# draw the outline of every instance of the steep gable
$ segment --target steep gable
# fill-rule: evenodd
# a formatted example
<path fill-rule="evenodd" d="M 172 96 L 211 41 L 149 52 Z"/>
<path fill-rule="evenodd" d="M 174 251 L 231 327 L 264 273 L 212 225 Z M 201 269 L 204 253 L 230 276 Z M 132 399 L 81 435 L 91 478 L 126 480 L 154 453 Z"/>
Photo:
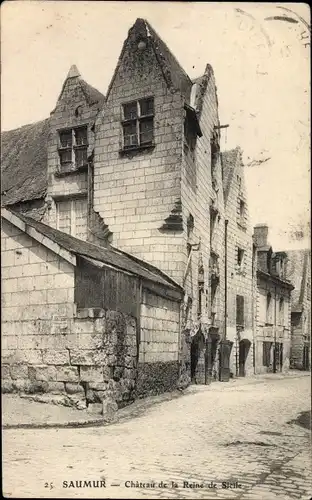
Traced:
<path fill-rule="evenodd" d="M 108 99 L 115 81 L 119 74 L 121 66 L 130 66 L 133 70 L 134 66 L 138 72 L 144 73 L 144 68 L 149 65 L 156 64 L 160 69 L 164 79 L 169 89 L 173 91 L 179 91 L 184 97 L 189 104 L 192 84 L 190 79 L 177 60 L 163 41 L 156 32 L 146 20 L 138 18 L 135 23 L 128 32 L 128 36 L 123 45 L 119 59 L 112 79 L 107 92 Z"/>

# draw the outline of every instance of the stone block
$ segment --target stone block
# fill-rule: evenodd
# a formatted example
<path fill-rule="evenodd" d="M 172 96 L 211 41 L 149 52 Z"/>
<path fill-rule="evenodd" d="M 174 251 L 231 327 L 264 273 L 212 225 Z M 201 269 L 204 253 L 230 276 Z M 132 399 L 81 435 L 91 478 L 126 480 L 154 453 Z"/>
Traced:
<path fill-rule="evenodd" d="M 92 366 L 81 366 L 80 369 L 80 377 L 81 381 L 90 382 L 103 382 L 103 369 L 102 367 Z"/>
<path fill-rule="evenodd" d="M 48 349 L 50 350 L 43 350 L 42 353 L 42 357 L 43 363 L 47 364 L 48 365 L 68 365 L 70 361 L 69 358 L 69 354 L 68 350 L 52 350 Z"/>
<path fill-rule="evenodd" d="M 48 382 L 44 381 L 26 381 L 23 391 L 28 394 L 40 394 L 50 392 L 50 387 Z"/>
<path fill-rule="evenodd" d="M 108 382 L 90 382 L 89 384 L 89 388 L 97 391 L 101 391 L 102 392 L 107 390 L 108 388 Z"/>
<path fill-rule="evenodd" d="M 29 379 L 33 380 L 42 381 L 55 381 L 56 379 L 56 368 L 51 366 L 28 366 L 28 375 Z"/>
<path fill-rule="evenodd" d="M 25 365 L 13 365 L 10 367 L 10 371 L 11 377 L 13 380 L 20 379 L 27 379 L 28 377 L 28 367 L 25 363 Z"/>
<path fill-rule="evenodd" d="M 72 365 L 79 365 L 83 366 L 83 365 L 87 366 L 101 364 L 105 361 L 106 356 L 106 352 L 102 350 L 103 351 L 97 350 L 70 350 L 70 360 Z"/>
<path fill-rule="evenodd" d="M 50 392 L 52 394 L 60 394 L 64 393 L 65 389 L 64 383 L 62 382 L 49 382 L 48 385 L 48 392 Z"/>
<path fill-rule="evenodd" d="M 76 383 L 66 382 L 65 385 L 65 389 L 68 394 L 75 394 L 79 393 L 84 394 L 84 389 L 80 384 Z"/>
<path fill-rule="evenodd" d="M 10 379 L 11 378 L 10 371 L 10 365 L 2 365 L 1 368 L 1 379 L 2 381 L 6 379 Z"/>
<path fill-rule="evenodd" d="M 8 393 L 16 392 L 16 390 L 13 385 L 13 382 L 9 380 L 2 380 L 1 386 L 1 390 L 3 394 Z"/>
<path fill-rule="evenodd" d="M 90 403 L 87 408 L 88 413 L 94 414 L 95 415 L 102 415 L 103 408 L 101 403 Z"/>
<path fill-rule="evenodd" d="M 117 414 L 118 406 L 115 400 L 108 398 L 109 399 L 104 399 L 102 403 L 102 411 L 103 419 L 108 422 L 113 422 L 117 420 Z"/>
<path fill-rule="evenodd" d="M 57 381 L 66 382 L 78 382 L 79 378 L 78 371 L 77 367 L 69 366 L 57 366 L 56 368 L 55 366 L 56 374 L 56 379 Z"/>

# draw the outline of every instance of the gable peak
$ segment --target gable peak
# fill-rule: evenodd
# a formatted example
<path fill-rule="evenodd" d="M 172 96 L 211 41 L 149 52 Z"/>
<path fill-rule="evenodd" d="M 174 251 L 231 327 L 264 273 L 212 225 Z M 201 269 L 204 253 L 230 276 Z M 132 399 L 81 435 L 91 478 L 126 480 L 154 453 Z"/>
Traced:
<path fill-rule="evenodd" d="M 67 78 L 67 79 L 70 78 L 79 77 L 81 76 L 79 71 L 76 65 L 74 64 L 75 65 L 71 65 L 71 66 L 68 73 Z"/>

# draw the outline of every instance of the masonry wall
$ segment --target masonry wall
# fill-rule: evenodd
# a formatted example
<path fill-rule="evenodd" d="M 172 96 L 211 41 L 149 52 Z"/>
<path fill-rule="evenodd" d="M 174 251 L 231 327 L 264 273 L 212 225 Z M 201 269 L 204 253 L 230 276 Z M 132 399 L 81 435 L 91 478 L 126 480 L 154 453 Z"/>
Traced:
<path fill-rule="evenodd" d="M 269 372 L 273 372 L 273 348 L 274 342 L 283 343 L 283 358 L 282 371 L 288 371 L 290 364 L 291 312 L 290 303 L 290 294 L 289 290 L 281 286 L 276 286 L 271 282 L 258 277 L 257 284 L 256 311 L 255 353 L 255 370 L 257 374 Z M 271 357 L 271 362 L 269 367 L 263 365 L 263 342 L 272 342 Z M 267 293 L 271 293 L 272 298 L 269 316 L 266 312 L 266 301 Z M 284 300 L 284 314 L 279 316 L 279 301 L 282 296 Z"/>
<path fill-rule="evenodd" d="M 180 308 L 180 304 L 156 295 L 143 288 L 141 309 L 140 332 L 141 332 L 138 371 L 137 392 L 139 396 L 144 396 L 148 394 L 155 394 L 175 389 L 177 385 L 179 374 L 180 326 L 179 328 Z"/>
<path fill-rule="evenodd" d="M 118 66 L 103 112 L 96 121 L 96 140 L 94 162 L 94 205 L 113 234 L 113 245 L 153 264 L 181 283 L 183 274 L 182 241 L 181 234 L 177 232 L 163 233 L 160 229 L 180 198 L 180 174 L 181 166 L 183 118 L 183 104 L 181 95 L 169 91 L 153 51 L 149 46 L 142 52 L 138 52 L 136 40 L 129 39 L 123 58 Z M 154 148 L 122 153 L 122 137 L 121 114 L 122 104 L 150 96 L 154 96 Z"/>
<path fill-rule="evenodd" d="M 4 221 L 2 227 L 2 384 L 3 392 L 20 392 L 32 394 L 43 394 L 56 395 L 62 403 L 80 408 L 109 399 L 121 406 L 134 397 L 137 355 L 136 319 L 122 312 L 87 309 L 77 313 L 74 301 L 75 274 L 73 266 L 12 225 Z"/>
<path fill-rule="evenodd" d="M 221 166 L 220 158 L 215 168 L 214 179 L 211 175 L 211 146 L 210 142 L 215 131 L 214 127 L 219 124 L 215 81 L 212 72 L 208 77 L 207 87 L 203 99 L 199 122 L 203 136 L 197 138 L 193 159 L 189 151 L 184 147 L 181 185 L 183 217 L 185 224 L 190 214 L 194 217 L 194 228 L 189 242 L 193 244 L 200 243 L 199 248 L 193 247 L 191 260 L 185 281 L 186 295 L 192 299 L 192 305 L 186 327 L 195 333 L 201 321 L 202 331 L 208 334 L 210 326 L 215 325 L 221 338 L 224 334 L 224 209 Z M 216 299 L 215 310 L 211 310 L 211 282 L 210 269 L 211 249 L 218 253 L 219 279 Z M 213 241 L 210 243 L 210 208 L 212 204 L 218 212 L 215 229 L 213 235 Z M 199 312 L 199 269 L 202 265 L 204 281 L 201 302 L 201 318 Z M 183 245 L 183 258 L 186 266 L 187 258 L 187 235 L 185 229 Z M 214 181 L 214 189 L 212 185 Z"/>
<path fill-rule="evenodd" d="M 69 174 L 63 175 L 59 175 L 60 165 L 60 161 L 58 152 L 59 142 L 59 136 L 58 131 L 62 129 L 76 127 L 82 125 L 87 125 L 88 129 L 88 157 L 92 152 L 94 147 L 95 137 L 93 128 L 95 117 L 98 111 L 98 104 L 89 105 L 80 83 L 80 77 L 77 76 L 65 79 L 62 91 L 55 108 L 51 113 L 50 124 L 50 130 L 48 144 L 48 184 L 47 199 L 49 207 L 43 222 L 53 227 L 57 227 L 57 217 L 55 201 L 61 197 L 73 198 L 79 195 L 84 195 L 87 199 L 88 191 L 88 175 L 86 170 L 82 171 L 74 171 Z"/>
<path fill-rule="evenodd" d="M 233 346 L 230 359 L 230 371 L 234 376 L 239 374 L 239 342 L 242 340 L 248 340 L 251 344 L 245 362 L 245 375 L 253 374 L 253 303 L 255 300 L 253 287 L 252 250 L 252 230 L 249 221 L 247 198 L 247 194 L 244 177 L 244 170 L 240 163 L 241 160 L 239 156 L 231 182 L 226 204 L 226 217 L 228 221 L 227 256 L 227 328 L 226 335 L 227 339 L 233 342 Z M 236 300 L 237 295 L 244 297 L 244 328 L 237 335 Z M 240 269 L 237 264 L 237 256 L 238 248 L 244 249 L 244 260 L 243 267 Z M 240 198 L 245 204 L 245 211 L 244 220 L 241 220 L 239 210 L 239 202 Z"/>

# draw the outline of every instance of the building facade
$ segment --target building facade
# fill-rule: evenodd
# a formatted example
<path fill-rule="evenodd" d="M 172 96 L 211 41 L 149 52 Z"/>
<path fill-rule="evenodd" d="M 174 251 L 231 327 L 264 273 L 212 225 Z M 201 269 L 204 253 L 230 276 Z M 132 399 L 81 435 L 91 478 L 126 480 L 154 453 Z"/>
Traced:
<path fill-rule="evenodd" d="M 294 287 L 287 278 L 286 270 L 287 256 L 285 252 L 274 252 L 268 242 L 268 226 L 264 224 L 259 224 L 254 229 L 254 240 L 257 250 L 257 270 L 256 295 L 255 362 L 255 372 L 260 373 L 286 371 L 290 368 L 291 343 L 291 293 Z"/>
<path fill-rule="evenodd" d="M 261 263 L 263 249 L 254 249 L 248 214 L 248 204 L 240 148 L 221 154 L 217 91 L 213 70 L 208 63 L 202 76 L 192 81 L 165 44 L 146 20 L 137 19 L 124 42 L 118 62 L 105 96 L 86 82 L 74 65 L 70 68 L 54 109 L 46 120 L 2 134 L 3 205 L 16 214 L 30 218 L 84 243 L 120 252 L 156 273 L 160 273 L 184 294 L 179 303 L 179 334 L 172 333 L 165 311 L 173 307 L 157 289 L 157 300 L 148 291 L 140 297 L 140 338 L 138 354 L 147 382 L 151 373 L 155 385 L 162 377 L 161 373 L 174 373 L 178 362 L 179 380 L 208 383 L 212 380 L 228 380 L 230 376 L 243 376 L 252 374 L 258 361 L 255 336 L 255 321 L 258 317 L 258 300 L 261 268 L 256 272 L 256 256 Z M 150 351 L 155 335 L 170 345 L 167 350 Z M 159 318 L 149 317 L 158 299 L 162 305 Z M 176 344 L 174 349 L 170 343 L 174 336 Z"/>
<path fill-rule="evenodd" d="M 291 251 L 287 251 L 288 260 L 287 267 L 287 277 L 294 284 L 294 289 L 292 293 L 291 310 L 291 351 L 290 364 L 291 368 L 307 370 L 311 369 L 311 254 L 309 250 L 295 250 Z"/>
<path fill-rule="evenodd" d="M 225 213 L 227 228 L 225 243 L 226 247 L 225 265 L 226 269 L 226 306 L 227 312 L 226 337 L 232 344 L 230 360 L 230 368 L 231 376 L 243 376 L 252 374 L 254 370 L 254 343 L 254 317 L 253 304 L 255 300 L 253 282 L 254 277 L 253 266 L 253 249 L 252 230 L 249 219 L 248 206 L 248 200 L 245 182 L 241 148 L 236 149 L 222 153 L 223 182 L 224 186 Z"/>

